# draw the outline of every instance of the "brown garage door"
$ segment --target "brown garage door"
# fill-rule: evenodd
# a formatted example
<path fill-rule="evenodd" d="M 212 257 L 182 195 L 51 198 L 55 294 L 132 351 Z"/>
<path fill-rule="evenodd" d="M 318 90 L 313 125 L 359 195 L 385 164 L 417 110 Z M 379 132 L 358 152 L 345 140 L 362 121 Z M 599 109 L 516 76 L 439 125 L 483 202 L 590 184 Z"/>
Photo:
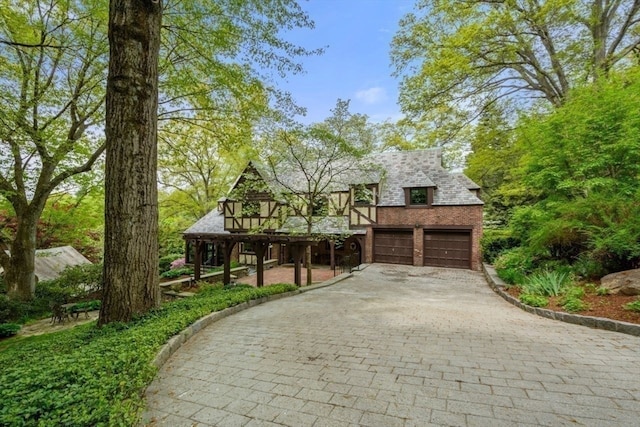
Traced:
<path fill-rule="evenodd" d="M 468 231 L 432 230 L 425 230 L 424 239 L 424 266 L 446 267 L 461 268 L 471 268 L 470 262 L 471 254 L 471 233 Z"/>
<path fill-rule="evenodd" d="M 385 263 L 413 265 L 413 231 L 395 230 L 397 231 L 387 230 L 376 230 L 374 233 L 374 262 Z"/>

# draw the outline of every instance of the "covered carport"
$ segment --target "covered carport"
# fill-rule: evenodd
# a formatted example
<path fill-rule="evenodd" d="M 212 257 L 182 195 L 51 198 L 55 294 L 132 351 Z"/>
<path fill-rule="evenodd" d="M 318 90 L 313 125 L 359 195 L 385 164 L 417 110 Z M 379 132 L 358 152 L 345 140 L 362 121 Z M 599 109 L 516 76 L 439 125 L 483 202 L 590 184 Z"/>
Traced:
<path fill-rule="evenodd" d="M 274 234 L 234 233 L 185 233 L 182 237 L 193 245 L 195 251 L 194 262 L 194 279 L 199 281 L 201 274 L 202 251 L 205 243 L 219 244 L 222 249 L 224 270 L 223 277 L 223 283 L 228 285 L 231 281 L 231 254 L 236 244 L 250 242 L 255 251 L 256 259 L 257 286 L 262 287 L 264 283 L 264 255 L 270 244 L 276 243 L 288 245 L 294 264 L 294 283 L 298 286 L 302 285 L 301 275 L 303 259 L 307 247 L 317 245 L 317 240 L 304 236 L 290 236 Z"/>

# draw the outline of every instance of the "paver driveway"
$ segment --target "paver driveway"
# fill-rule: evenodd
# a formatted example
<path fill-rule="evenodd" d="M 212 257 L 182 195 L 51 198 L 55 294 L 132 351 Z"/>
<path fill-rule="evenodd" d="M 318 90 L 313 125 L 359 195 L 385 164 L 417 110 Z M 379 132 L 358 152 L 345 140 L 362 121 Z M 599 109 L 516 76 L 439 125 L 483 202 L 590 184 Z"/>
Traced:
<path fill-rule="evenodd" d="M 640 338 L 563 323 L 522 312 L 493 293 L 479 273 L 461 270 L 376 264 L 333 286 L 257 306 L 224 319 L 202 330 L 172 356 L 147 390 L 148 411 L 145 417 L 160 425 L 177 426 L 181 425 L 400 426 L 451 425 L 460 426 L 541 425 L 640 426 Z"/>

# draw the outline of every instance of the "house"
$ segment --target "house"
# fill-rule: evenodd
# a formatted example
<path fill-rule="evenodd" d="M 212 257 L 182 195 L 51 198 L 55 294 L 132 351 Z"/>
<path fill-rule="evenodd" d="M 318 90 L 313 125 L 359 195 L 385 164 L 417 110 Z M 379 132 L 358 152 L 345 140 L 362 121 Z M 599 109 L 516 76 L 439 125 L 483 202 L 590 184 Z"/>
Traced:
<path fill-rule="evenodd" d="M 279 263 L 289 262 L 299 254 L 300 245 L 312 245 L 313 262 L 333 264 L 347 257 L 366 263 L 372 262 L 461 268 L 479 270 L 481 265 L 479 243 L 482 232 L 483 202 L 478 198 L 479 186 L 461 173 L 451 173 L 442 167 L 442 153 L 439 149 L 379 153 L 369 156 L 356 168 L 344 173 L 341 179 L 327 185 L 327 192 L 322 202 L 324 215 L 312 223 L 311 236 L 323 236 L 319 242 L 310 239 L 304 213 L 292 208 L 281 181 L 275 180 L 268 169 L 255 162 L 250 163 L 232 186 L 228 196 L 219 201 L 218 209 L 205 216 L 183 233 L 189 248 L 199 243 L 200 262 L 219 262 L 226 257 L 220 245 L 225 244 L 226 256 L 250 264 L 262 263 L 258 258 L 277 259 Z M 299 177 L 287 172 L 288 179 L 294 183 Z M 194 252 L 188 249 L 187 260 L 193 260 Z"/>

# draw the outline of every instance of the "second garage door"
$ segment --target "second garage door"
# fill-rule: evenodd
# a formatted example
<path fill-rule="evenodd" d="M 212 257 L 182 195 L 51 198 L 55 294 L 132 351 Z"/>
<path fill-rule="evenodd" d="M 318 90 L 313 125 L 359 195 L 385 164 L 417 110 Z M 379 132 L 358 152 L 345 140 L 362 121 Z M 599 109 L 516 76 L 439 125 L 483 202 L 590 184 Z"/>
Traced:
<path fill-rule="evenodd" d="M 425 230 L 424 239 L 424 266 L 446 267 L 461 268 L 471 268 L 470 262 L 471 254 L 471 234 L 469 231 L 437 230 Z"/>
<path fill-rule="evenodd" d="M 376 230 L 374 233 L 374 262 L 383 263 L 400 264 L 413 265 L 413 230 L 399 230 L 394 231 L 390 230 Z"/>

